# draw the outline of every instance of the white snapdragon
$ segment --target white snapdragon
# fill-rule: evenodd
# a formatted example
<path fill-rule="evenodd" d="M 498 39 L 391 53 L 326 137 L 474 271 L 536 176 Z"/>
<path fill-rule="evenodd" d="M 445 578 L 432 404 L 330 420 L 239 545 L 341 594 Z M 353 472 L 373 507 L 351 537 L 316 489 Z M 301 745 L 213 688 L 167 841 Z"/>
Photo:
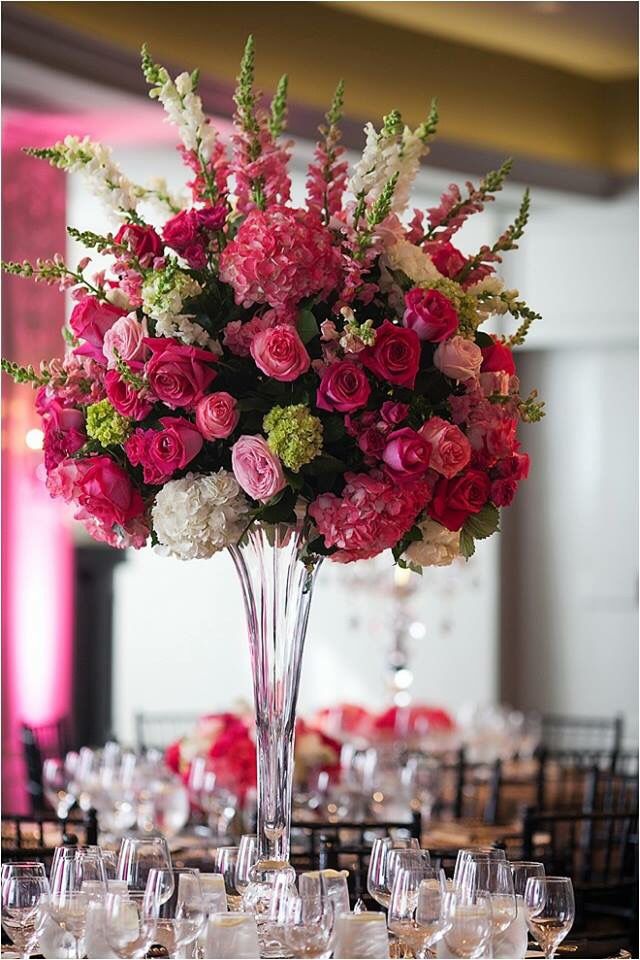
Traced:
<path fill-rule="evenodd" d="M 203 111 L 201 98 L 195 91 L 195 77 L 187 72 L 181 73 L 174 82 L 165 69 L 161 67 L 161 83 L 150 91 L 150 96 L 158 98 L 164 107 L 168 121 L 177 127 L 183 144 L 188 151 L 198 151 L 203 160 L 207 161 L 211 158 L 217 135 L 215 129 L 207 120 Z"/>
<path fill-rule="evenodd" d="M 182 192 L 175 193 L 170 191 L 165 178 L 157 177 L 150 180 L 147 187 L 143 188 L 143 201 L 156 210 L 158 214 L 165 218 L 169 214 L 174 215 L 184 209 L 189 205 L 189 198 Z"/>
<path fill-rule="evenodd" d="M 482 299 L 476 301 L 476 309 L 483 322 L 492 315 L 505 315 L 509 308 L 509 303 L 518 297 L 518 290 L 505 290 L 503 280 L 495 274 L 490 274 L 468 288 L 467 292 L 474 297 L 482 295 Z"/>
<path fill-rule="evenodd" d="M 207 330 L 195 321 L 193 315 L 179 314 L 173 316 L 167 315 L 157 320 L 154 335 L 177 339 L 187 345 L 195 345 L 210 350 L 215 353 L 221 353 L 219 342 L 211 337 Z"/>
<path fill-rule="evenodd" d="M 152 511 L 153 527 L 160 545 L 159 552 L 185 560 L 207 558 L 237 542 L 246 526 L 249 504 L 232 473 L 221 468 L 217 473 L 201 474 L 188 473 L 185 477 L 166 483 L 156 496 Z"/>
<path fill-rule="evenodd" d="M 422 533 L 422 539 L 411 543 L 405 552 L 405 558 L 412 563 L 422 567 L 429 566 L 441 566 L 450 565 L 460 554 L 460 533 L 449 530 L 430 518 L 426 518 L 419 526 Z"/>
<path fill-rule="evenodd" d="M 392 270 L 399 270 L 403 272 L 417 285 L 428 285 L 442 278 L 442 274 L 437 269 L 430 258 L 423 249 L 404 239 L 400 239 L 391 246 L 386 247 L 382 259 L 383 265 Z"/>
<path fill-rule="evenodd" d="M 202 291 L 200 284 L 186 273 L 176 269 L 153 271 L 145 281 L 142 287 L 142 309 L 145 314 L 156 321 L 172 320 L 181 314 L 184 301 L 189 298 L 199 295 Z"/>
<path fill-rule="evenodd" d="M 100 198 L 110 212 L 117 218 L 122 219 L 135 210 L 139 199 L 140 190 L 121 171 L 118 165 L 113 161 L 110 149 L 99 143 L 92 141 L 87 137 L 82 138 L 67 136 L 64 140 L 54 145 L 50 159 L 52 165 L 70 172 L 77 172 L 83 175 L 93 194 Z"/>
<path fill-rule="evenodd" d="M 377 199 L 390 179 L 397 173 L 398 177 L 391 205 L 390 212 L 398 214 L 402 213 L 408 204 L 411 187 L 419 169 L 421 157 L 428 153 L 428 147 L 420 136 L 405 126 L 402 134 L 389 136 L 377 133 L 372 124 L 368 123 L 365 127 L 366 141 L 362 156 L 356 165 L 349 186 L 354 195 L 364 194 L 370 201 Z"/>

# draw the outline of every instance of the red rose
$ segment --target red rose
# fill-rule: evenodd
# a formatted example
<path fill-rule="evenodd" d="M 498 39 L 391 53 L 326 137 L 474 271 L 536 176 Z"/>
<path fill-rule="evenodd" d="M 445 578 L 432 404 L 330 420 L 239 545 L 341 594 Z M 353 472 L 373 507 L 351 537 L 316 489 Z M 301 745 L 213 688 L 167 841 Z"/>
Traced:
<path fill-rule="evenodd" d="M 503 371 L 511 375 L 515 375 L 516 369 L 513 357 L 512 350 L 505 344 L 497 340 L 495 340 L 492 346 L 482 348 L 482 353 L 483 359 L 481 369 L 482 373 Z"/>
<path fill-rule="evenodd" d="M 115 525 L 123 526 L 129 521 L 141 515 L 144 511 L 144 502 L 139 492 L 133 485 L 127 473 L 106 454 L 74 462 L 79 471 L 77 477 L 78 487 L 76 492 L 79 504 L 93 517 L 102 522 L 106 527 L 111 528 Z"/>
<path fill-rule="evenodd" d="M 311 363 L 309 355 L 300 337 L 295 328 L 286 324 L 279 324 L 257 333 L 251 344 L 250 352 L 258 368 L 268 376 L 280 381 L 287 382 L 295 380 L 309 369 Z"/>
<path fill-rule="evenodd" d="M 183 210 L 164 224 L 163 233 L 163 238 L 166 244 L 171 247 L 180 254 L 187 248 L 198 240 L 198 212 L 194 210 Z"/>
<path fill-rule="evenodd" d="M 415 477 L 423 475 L 429 466 L 430 452 L 430 445 L 419 433 L 408 427 L 406 427 L 389 434 L 383 454 L 383 460 L 394 474 L 402 476 Z"/>
<path fill-rule="evenodd" d="M 142 465 L 144 482 L 150 484 L 160 484 L 171 478 L 175 471 L 183 469 L 201 451 L 203 444 L 203 437 L 191 422 L 179 417 L 163 417 L 159 421 L 163 429 L 136 430 L 125 444 L 125 451 L 132 465 Z"/>
<path fill-rule="evenodd" d="M 526 454 L 515 453 L 511 456 L 501 460 L 496 464 L 495 471 L 496 476 L 491 485 L 491 499 L 496 506 L 508 506 L 512 503 L 520 481 L 528 477 L 530 465 L 530 457 Z"/>
<path fill-rule="evenodd" d="M 471 444 L 459 427 L 439 417 L 432 417 L 421 427 L 419 432 L 422 438 L 427 442 L 430 452 L 430 467 L 443 476 L 450 478 L 461 472 L 468 464 L 471 458 Z"/>
<path fill-rule="evenodd" d="M 368 378 L 359 363 L 346 359 L 329 365 L 322 374 L 322 379 L 317 391 L 316 403 L 319 409 L 344 413 L 349 413 L 367 405 L 371 390 Z"/>
<path fill-rule="evenodd" d="M 163 255 L 164 247 L 162 240 L 153 227 L 134 224 L 122 224 L 114 239 L 117 243 L 126 245 L 143 266 L 149 266 L 154 259 Z"/>
<path fill-rule="evenodd" d="M 99 348 L 99 354 L 103 361 L 102 350 L 104 336 L 118 318 L 124 315 L 123 311 L 107 302 L 92 296 L 88 296 L 76 304 L 71 314 L 69 324 L 75 336 L 86 341 L 94 347 Z"/>
<path fill-rule="evenodd" d="M 360 357 L 363 363 L 379 378 L 400 386 L 413 388 L 420 363 L 420 341 L 416 333 L 412 330 L 397 326 L 386 319 L 377 331 L 375 345 L 361 352 Z"/>
<path fill-rule="evenodd" d="M 216 376 L 216 372 L 210 368 L 210 364 L 217 362 L 217 357 L 208 351 L 193 347 L 183 345 L 174 340 L 165 338 L 145 338 L 144 342 L 153 354 L 144 367 L 146 376 L 153 393 L 158 399 L 172 409 L 179 407 L 193 407 L 201 398 Z"/>
<path fill-rule="evenodd" d="M 429 515 L 435 520 L 450 530 L 455 531 L 460 530 L 467 518 L 471 515 L 479 512 L 488 500 L 490 492 L 490 481 L 486 473 L 477 469 L 469 469 L 463 474 L 452 479 L 442 478 L 436 484 L 432 499 L 427 508 Z"/>
<path fill-rule="evenodd" d="M 427 244 L 425 248 L 433 263 L 437 270 L 447 278 L 455 278 L 466 265 L 467 260 L 462 253 L 449 242 L 441 243 L 435 242 Z"/>
<path fill-rule="evenodd" d="M 403 317 L 404 326 L 415 331 L 420 340 L 439 342 L 451 337 L 458 329 L 458 315 L 450 300 L 438 291 L 414 288 L 405 295 L 405 309 Z"/>
<path fill-rule="evenodd" d="M 151 411 L 154 403 L 133 386 L 122 379 L 116 370 L 111 370 L 106 374 L 104 383 L 107 397 L 116 411 L 122 415 L 136 421 L 143 420 Z"/>

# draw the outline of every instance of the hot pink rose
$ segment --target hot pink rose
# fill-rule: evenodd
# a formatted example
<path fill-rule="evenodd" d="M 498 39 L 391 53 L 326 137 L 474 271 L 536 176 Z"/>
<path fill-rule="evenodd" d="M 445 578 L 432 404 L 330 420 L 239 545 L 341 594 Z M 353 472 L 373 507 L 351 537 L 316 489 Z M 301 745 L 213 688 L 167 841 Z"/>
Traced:
<path fill-rule="evenodd" d="M 75 336 L 86 341 L 92 346 L 102 350 L 105 334 L 123 314 L 122 310 L 105 301 L 101 301 L 97 297 L 87 296 L 75 305 L 70 317 L 70 326 Z"/>
<path fill-rule="evenodd" d="M 225 202 L 219 202 L 214 205 L 197 210 L 197 220 L 199 229 L 209 232 L 215 232 L 221 230 L 224 226 L 226 221 L 228 210 L 227 206 Z"/>
<path fill-rule="evenodd" d="M 198 237 L 198 212 L 195 210 L 183 210 L 166 222 L 163 229 L 163 238 L 166 244 L 175 250 L 180 253 L 196 241 Z"/>
<path fill-rule="evenodd" d="M 210 365 L 217 361 L 217 356 L 207 351 L 190 346 L 183 345 L 172 339 L 160 338 L 147 338 L 144 342 L 150 348 L 152 355 L 145 365 L 146 377 L 155 396 L 170 408 L 185 407 L 190 408 L 196 405 L 217 375 Z"/>
<path fill-rule="evenodd" d="M 409 411 L 409 405 L 400 402 L 386 401 L 381 405 L 380 414 L 384 422 L 394 426 L 399 424 L 407 418 Z"/>
<path fill-rule="evenodd" d="M 153 227 L 134 224 L 123 224 L 118 231 L 114 238 L 117 243 L 125 244 L 143 266 L 149 266 L 155 258 L 163 256 L 164 246 L 162 240 Z"/>
<path fill-rule="evenodd" d="M 159 419 L 162 429 L 136 430 L 125 444 L 125 451 L 131 463 L 135 466 L 142 465 L 144 482 L 150 484 L 160 484 L 171 478 L 175 472 L 184 468 L 202 449 L 203 439 L 200 433 L 191 422 L 179 417 L 165 417 Z"/>
<path fill-rule="evenodd" d="M 506 345 L 496 339 L 492 346 L 482 348 L 482 355 L 483 359 L 481 369 L 483 373 L 503 371 L 511 375 L 516 374 L 516 369 L 513 357 L 512 350 Z"/>
<path fill-rule="evenodd" d="M 352 360 L 347 359 L 329 365 L 324 372 L 317 392 L 316 405 L 323 410 L 348 413 L 366 406 L 371 390 L 369 382 L 365 373 L 360 364 Z"/>
<path fill-rule="evenodd" d="M 255 336 L 251 344 L 251 354 L 258 368 L 268 376 L 280 381 L 293 381 L 309 369 L 311 361 L 308 353 L 300 337 L 295 328 L 285 325 L 276 325 L 260 332 Z"/>
<path fill-rule="evenodd" d="M 204 438 L 208 440 L 224 439 L 232 433 L 238 424 L 240 414 L 237 408 L 237 400 L 227 392 L 221 391 L 206 395 L 198 402 L 195 413 L 196 425 Z"/>
<path fill-rule="evenodd" d="M 394 474 L 399 476 L 414 477 L 422 476 L 429 466 L 430 450 L 429 444 L 423 439 L 419 433 L 408 427 L 390 433 L 383 453 L 383 460 Z"/>
<path fill-rule="evenodd" d="M 471 458 L 471 446 L 465 434 L 455 425 L 439 417 L 432 417 L 421 427 L 419 432 L 430 448 L 430 467 L 443 476 L 450 478 L 461 472 L 468 464 Z"/>
<path fill-rule="evenodd" d="M 462 253 L 448 241 L 443 243 L 435 242 L 427 244 L 425 248 L 437 270 L 447 278 L 455 278 L 466 265 L 467 260 Z"/>
<path fill-rule="evenodd" d="M 48 476 L 47 484 L 52 496 L 60 496 L 67 501 L 74 500 L 91 516 L 97 519 L 106 527 L 111 528 L 115 525 L 124 526 L 131 520 L 141 515 L 144 511 L 144 503 L 139 492 L 133 485 L 127 473 L 106 454 L 83 459 L 62 461 Z"/>
<path fill-rule="evenodd" d="M 375 345 L 361 352 L 360 359 L 378 378 L 400 386 L 413 388 L 420 363 L 420 341 L 416 333 L 412 330 L 397 326 L 386 319 L 376 331 Z"/>
<path fill-rule="evenodd" d="M 253 500 L 266 501 L 272 498 L 286 486 L 286 481 L 280 460 L 271 450 L 263 436 L 242 435 L 232 447 L 232 470 L 239 485 Z"/>
<path fill-rule="evenodd" d="M 414 288 L 405 295 L 405 309 L 403 317 L 404 326 L 415 331 L 420 339 L 432 342 L 440 342 L 453 335 L 458 327 L 458 315 L 450 300 L 438 291 Z"/>
<path fill-rule="evenodd" d="M 53 398 L 47 401 L 46 409 L 43 415 L 44 438 L 43 445 L 45 467 L 48 472 L 65 458 L 81 449 L 87 439 L 85 431 L 85 417 L 81 411 L 71 406 L 66 406 L 57 399 Z"/>
<path fill-rule="evenodd" d="M 478 377 L 482 363 L 482 351 L 474 342 L 459 336 L 455 336 L 450 339 L 441 342 L 435 350 L 433 360 L 434 364 L 445 376 L 458 381 L 464 381 Z"/>
<path fill-rule="evenodd" d="M 153 401 L 145 393 L 140 391 L 122 379 L 117 371 L 112 370 L 107 373 L 104 381 L 107 397 L 116 411 L 122 415 L 136 421 L 144 420 L 153 408 Z"/>
<path fill-rule="evenodd" d="M 120 358 L 128 363 L 135 361 L 142 360 L 146 352 L 144 341 L 148 334 L 146 320 L 140 322 L 135 315 L 121 316 L 105 334 L 103 342 L 103 353 L 107 361 L 108 369 L 116 369 L 116 351 Z"/>

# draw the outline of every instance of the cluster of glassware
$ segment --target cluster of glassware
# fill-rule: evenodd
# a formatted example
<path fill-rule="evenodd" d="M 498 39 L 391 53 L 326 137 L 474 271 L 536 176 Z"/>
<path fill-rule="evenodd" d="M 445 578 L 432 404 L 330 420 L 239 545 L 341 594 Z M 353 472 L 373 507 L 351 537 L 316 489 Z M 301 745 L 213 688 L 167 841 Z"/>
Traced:
<path fill-rule="evenodd" d="M 238 808 L 237 798 L 218 783 L 214 772 L 208 769 L 204 757 L 196 757 L 191 766 L 191 773 L 188 786 L 165 765 L 162 753 L 152 749 L 139 754 L 122 748 L 116 743 L 110 742 L 100 749 L 84 747 L 77 752 L 69 752 L 63 759 L 46 759 L 43 765 L 43 787 L 45 796 L 60 819 L 65 819 L 75 804 L 85 811 L 96 809 L 101 832 L 118 836 L 135 827 L 141 830 L 157 829 L 169 838 L 179 833 L 188 822 L 191 806 L 195 805 L 204 811 L 215 837 L 225 837 Z"/>
<path fill-rule="evenodd" d="M 243 835 L 239 846 L 217 848 L 213 874 L 173 866 L 166 838 L 157 835 L 124 837 L 118 854 L 95 846 L 56 848 L 49 877 L 39 861 L 8 862 L 2 866 L 2 925 L 15 947 L 25 959 L 37 950 L 48 960 L 59 958 L 142 958 L 153 948 L 156 955 L 213 958 L 255 958 L 269 956 L 383 958 L 390 956 L 390 937 L 398 956 L 455 958 L 525 958 L 528 929 L 549 959 L 573 925 L 575 911 L 571 879 L 564 877 L 546 877 L 542 863 L 508 862 L 503 851 L 492 848 L 460 849 L 452 879 L 433 868 L 429 853 L 413 839 L 378 838 L 373 842 L 367 880 L 368 893 L 387 913 L 367 910 L 360 900 L 351 913 L 345 870 L 302 873 L 295 884 L 286 874 L 277 878 L 267 915 L 257 917 L 246 909 L 244 898 L 257 855 L 255 836 Z"/>

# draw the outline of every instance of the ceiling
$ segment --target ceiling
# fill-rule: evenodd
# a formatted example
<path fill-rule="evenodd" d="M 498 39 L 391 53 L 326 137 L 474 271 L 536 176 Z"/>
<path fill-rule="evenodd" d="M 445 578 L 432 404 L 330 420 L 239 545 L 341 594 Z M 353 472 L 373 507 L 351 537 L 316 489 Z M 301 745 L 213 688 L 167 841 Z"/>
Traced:
<path fill-rule="evenodd" d="M 638 71 L 638 6 L 636 2 L 557 2 L 550 0 L 539 2 L 407 2 L 402 0 L 324 0 L 327 6 L 348 9 L 354 14 L 418 32 L 513 55 L 596 79 L 613 80 L 636 76 Z"/>

